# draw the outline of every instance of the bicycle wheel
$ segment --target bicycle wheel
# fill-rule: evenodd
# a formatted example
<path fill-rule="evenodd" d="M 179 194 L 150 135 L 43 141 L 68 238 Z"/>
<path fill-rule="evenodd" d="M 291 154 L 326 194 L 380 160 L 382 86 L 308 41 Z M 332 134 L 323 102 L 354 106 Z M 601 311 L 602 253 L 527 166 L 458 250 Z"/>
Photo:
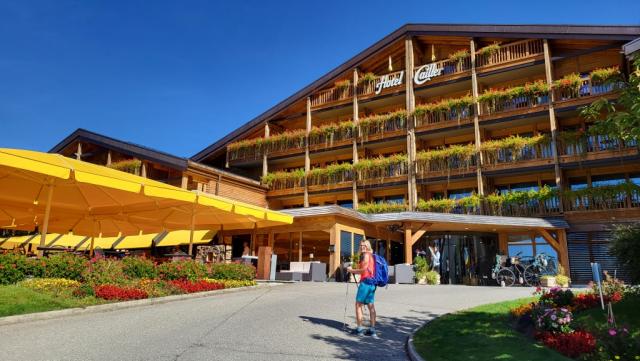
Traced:
<path fill-rule="evenodd" d="M 540 285 L 540 274 L 536 266 L 532 265 L 530 265 L 525 268 L 524 273 L 524 280 L 526 284 L 532 287 L 536 287 Z"/>
<path fill-rule="evenodd" d="M 510 269 L 506 268 L 501 268 L 496 277 L 496 281 L 498 282 L 498 285 L 505 287 L 512 287 L 515 282 L 515 274 Z"/>

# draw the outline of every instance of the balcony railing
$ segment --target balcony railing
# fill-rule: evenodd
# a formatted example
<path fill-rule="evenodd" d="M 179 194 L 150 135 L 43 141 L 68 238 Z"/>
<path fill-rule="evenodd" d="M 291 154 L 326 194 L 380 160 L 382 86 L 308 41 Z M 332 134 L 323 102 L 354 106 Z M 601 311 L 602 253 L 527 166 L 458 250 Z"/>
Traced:
<path fill-rule="evenodd" d="M 593 80 L 591 76 L 580 77 L 576 74 L 570 74 L 569 76 L 557 81 L 554 85 L 554 101 L 559 102 L 568 101 L 577 99 L 603 95 L 614 92 L 621 89 L 624 85 L 624 83 L 620 81 L 599 81 Z"/>
<path fill-rule="evenodd" d="M 620 139 L 602 135 L 588 135 L 584 132 L 578 131 L 568 131 L 564 132 L 560 132 L 558 136 L 558 151 L 560 156 L 584 156 L 590 153 L 608 151 L 617 151 L 625 149 L 630 149 L 637 148 L 637 142 L 633 141 L 626 142 Z"/>
<path fill-rule="evenodd" d="M 414 113 L 416 122 L 416 127 L 427 129 L 444 127 L 449 125 L 454 126 L 469 123 L 473 120 L 475 106 L 471 97 L 467 97 L 456 99 L 448 99 L 435 103 L 422 105 L 418 105 Z"/>
<path fill-rule="evenodd" d="M 564 198 L 566 211 L 595 211 L 600 210 L 602 211 L 640 207 L 640 185 L 630 182 L 612 185 L 596 187 L 567 191 Z"/>
<path fill-rule="evenodd" d="M 386 135 L 384 134 L 405 130 L 407 117 L 406 111 L 401 110 L 390 113 L 370 116 L 362 119 L 361 118 L 358 125 L 359 133 L 359 137 L 367 141 L 370 137 Z"/>
<path fill-rule="evenodd" d="M 343 101 L 348 99 L 352 99 L 353 95 L 353 85 L 348 86 L 334 87 L 328 89 L 322 90 L 311 95 L 311 106 L 315 107 L 327 104 L 332 103 Z"/>
<path fill-rule="evenodd" d="M 474 145 L 456 145 L 446 148 L 428 151 L 420 151 L 416 156 L 416 167 L 418 177 L 424 178 L 431 177 L 448 176 L 456 174 L 466 173 L 475 171 L 477 163 L 477 159 Z"/>
<path fill-rule="evenodd" d="M 476 66 L 479 68 L 509 63 L 510 62 L 526 59 L 530 57 L 543 55 L 543 39 L 533 39 L 531 40 L 524 40 L 506 44 L 500 46 L 496 51 L 484 53 L 482 51 L 478 51 L 476 57 Z"/>
<path fill-rule="evenodd" d="M 435 62 L 435 69 L 442 69 L 440 73 L 437 78 L 434 78 L 434 80 L 448 76 L 465 73 L 471 70 L 471 59 L 470 55 L 454 60 L 446 59 Z M 414 68 L 414 73 L 419 71 L 424 66 L 430 64 L 423 64 Z"/>
<path fill-rule="evenodd" d="M 503 164 L 508 164 L 519 163 L 538 160 L 549 160 L 553 158 L 552 148 L 549 135 L 539 135 L 532 137 L 525 137 L 513 136 L 500 140 L 491 140 L 482 143 L 481 147 L 483 155 L 483 165 L 491 167 Z"/>
<path fill-rule="evenodd" d="M 513 97 L 511 96 L 497 97 L 485 100 L 480 99 L 481 115 L 490 115 L 498 113 L 520 110 L 529 109 L 548 104 L 549 100 L 549 96 L 545 93 L 540 95 L 521 95 Z"/>
<path fill-rule="evenodd" d="M 376 95 L 400 89 L 403 87 L 406 81 L 406 75 L 404 70 L 376 76 L 374 80 L 361 82 L 358 86 L 358 96 L 363 96 Z"/>
<path fill-rule="evenodd" d="M 344 163 L 342 164 L 333 164 L 323 168 L 317 168 L 313 169 L 307 174 L 306 179 L 307 183 L 310 187 L 315 186 L 320 186 L 333 185 L 353 181 L 355 172 L 351 163 Z"/>

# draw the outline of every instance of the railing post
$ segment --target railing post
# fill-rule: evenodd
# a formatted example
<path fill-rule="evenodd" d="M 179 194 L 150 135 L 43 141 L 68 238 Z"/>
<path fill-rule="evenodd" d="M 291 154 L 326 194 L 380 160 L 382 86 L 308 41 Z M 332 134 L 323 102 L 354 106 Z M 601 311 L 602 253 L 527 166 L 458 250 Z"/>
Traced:
<path fill-rule="evenodd" d="M 358 90 L 357 83 L 358 85 L 358 72 L 357 68 L 353 70 L 353 82 L 354 86 L 353 97 L 353 122 L 356 128 L 359 122 Z M 354 172 L 352 175 L 352 201 L 353 209 L 356 210 L 358 209 L 358 204 L 357 177 Z M 357 145 L 358 141 L 356 136 L 352 136 L 352 149 L 353 153 L 352 158 L 352 164 L 354 165 L 358 163 L 359 159 L 358 154 L 358 150 Z"/>
<path fill-rule="evenodd" d="M 477 182 L 478 194 L 483 197 L 485 193 L 484 186 L 484 182 L 482 174 L 483 156 L 481 152 L 481 138 L 479 122 L 480 106 L 478 99 L 479 94 L 476 64 L 476 50 L 475 41 L 472 37 L 470 41 L 471 67 L 472 79 L 472 92 L 475 109 L 474 116 L 474 141 L 477 158 L 476 172 L 477 174 Z"/>
<path fill-rule="evenodd" d="M 309 200 L 308 187 L 306 179 L 306 175 L 310 170 L 310 165 L 309 142 L 309 134 L 311 130 L 311 101 L 310 97 L 307 97 L 306 122 L 305 150 L 305 166 L 304 189 L 304 207 L 309 207 Z"/>
<path fill-rule="evenodd" d="M 416 143 L 415 134 L 415 120 L 413 114 L 415 110 L 415 99 L 413 83 L 414 65 L 413 40 L 410 36 L 405 39 L 405 70 L 406 92 L 407 129 L 407 147 L 408 169 L 407 175 L 408 181 L 408 196 L 409 210 L 414 211 L 417 204 L 417 194 L 415 168 Z"/>
<path fill-rule="evenodd" d="M 543 39 L 543 46 L 546 78 L 549 89 L 549 101 L 548 105 L 550 122 L 550 128 L 552 140 L 551 139 L 552 144 L 551 148 L 553 156 L 554 162 L 555 179 L 557 188 L 558 188 L 561 194 L 563 190 L 562 173 L 559 164 L 557 141 L 558 130 L 554 107 L 555 98 L 553 88 L 552 62 L 551 59 L 548 41 L 547 39 Z M 563 203 L 560 201 L 560 213 L 564 211 Z"/>
<path fill-rule="evenodd" d="M 267 153 L 268 152 L 264 151 L 263 152 L 262 177 L 266 177 L 268 173 L 268 158 Z M 268 122 L 265 122 L 264 135 L 264 139 L 269 139 L 270 135 L 270 128 Z"/>

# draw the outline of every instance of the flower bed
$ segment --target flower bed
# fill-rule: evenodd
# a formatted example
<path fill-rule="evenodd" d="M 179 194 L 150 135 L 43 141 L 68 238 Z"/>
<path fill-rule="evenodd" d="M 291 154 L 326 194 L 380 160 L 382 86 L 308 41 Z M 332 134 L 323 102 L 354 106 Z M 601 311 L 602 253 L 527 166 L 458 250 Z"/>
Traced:
<path fill-rule="evenodd" d="M 224 284 L 207 280 L 192 281 L 186 280 L 175 280 L 170 282 L 171 284 L 181 289 L 186 293 L 192 293 L 208 291 L 216 290 L 224 288 Z"/>
<path fill-rule="evenodd" d="M 101 285 L 94 288 L 95 296 L 106 300 L 117 300 L 122 301 L 142 299 L 148 298 L 148 294 L 144 291 L 139 289 L 133 288 L 126 288 L 114 285 L 105 285 Z"/>

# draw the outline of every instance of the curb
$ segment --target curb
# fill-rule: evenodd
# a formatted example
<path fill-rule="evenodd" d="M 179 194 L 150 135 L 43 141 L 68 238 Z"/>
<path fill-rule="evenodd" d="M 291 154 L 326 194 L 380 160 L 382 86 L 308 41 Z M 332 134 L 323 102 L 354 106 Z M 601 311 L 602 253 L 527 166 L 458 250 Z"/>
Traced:
<path fill-rule="evenodd" d="M 264 288 L 276 287 L 284 284 L 278 283 L 260 283 L 257 285 L 195 293 L 169 296 L 138 300 L 111 303 L 107 304 L 89 306 L 82 308 L 71 308 L 59 310 L 3 317 L 0 318 L 0 326 L 9 325 L 19 323 L 62 318 L 68 316 L 92 313 L 105 312 L 144 306 L 160 304 L 184 300 L 202 298 L 215 295 L 235 293 Z"/>
<path fill-rule="evenodd" d="M 406 352 L 408 356 L 411 361 L 425 361 L 425 359 L 420 356 L 414 347 L 413 340 L 415 333 L 427 325 L 432 321 L 447 314 L 449 314 L 445 313 L 440 315 L 439 316 L 427 321 L 423 325 L 419 326 L 414 330 L 412 332 L 407 338 L 406 345 Z"/>

